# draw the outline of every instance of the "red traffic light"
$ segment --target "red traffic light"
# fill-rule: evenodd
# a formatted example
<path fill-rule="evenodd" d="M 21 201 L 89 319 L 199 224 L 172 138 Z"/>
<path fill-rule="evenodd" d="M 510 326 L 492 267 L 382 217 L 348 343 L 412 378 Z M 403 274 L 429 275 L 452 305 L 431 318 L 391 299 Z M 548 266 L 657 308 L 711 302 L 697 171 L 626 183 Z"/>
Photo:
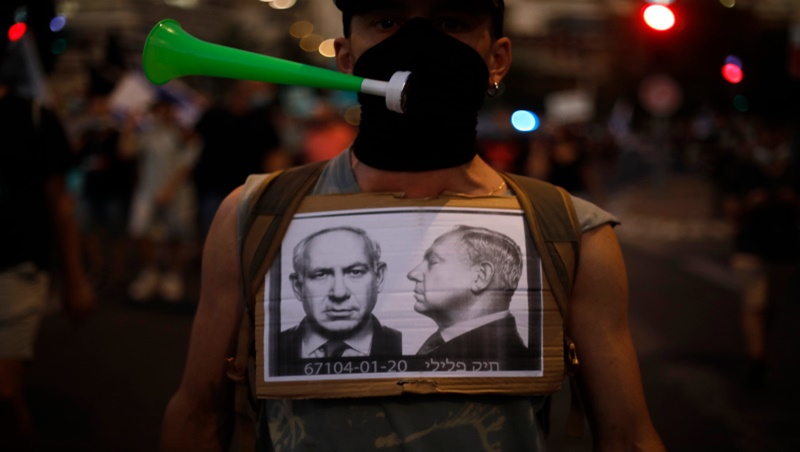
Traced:
<path fill-rule="evenodd" d="M 733 84 L 737 84 L 742 81 L 743 77 L 743 72 L 741 68 L 737 65 L 733 63 L 726 63 L 722 68 L 722 74 L 725 80 Z"/>
<path fill-rule="evenodd" d="M 8 39 L 12 42 L 17 41 L 23 37 L 27 29 L 26 23 L 22 22 L 18 22 L 11 26 L 8 31 Z"/>
<path fill-rule="evenodd" d="M 665 31 L 671 29 L 675 24 L 676 19 L 674 14 L 670 8 L 666 6 L 657 4 L 652 4 L 643 8 L 642 15 L 644 22 L 651 28 L 658 31 Z"/>

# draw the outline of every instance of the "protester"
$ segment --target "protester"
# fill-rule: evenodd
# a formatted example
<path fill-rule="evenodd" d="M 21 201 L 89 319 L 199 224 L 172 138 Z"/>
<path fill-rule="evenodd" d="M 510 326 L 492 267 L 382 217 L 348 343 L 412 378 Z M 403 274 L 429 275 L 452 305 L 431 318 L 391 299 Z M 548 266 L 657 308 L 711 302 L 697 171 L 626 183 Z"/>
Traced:
<path fill-rule="evenodd" d="M 796 271 L 800 252 L 800 199 L 796 187 L 798 172 L 798 165 L 791 157 L 786 126 L 772 118 L 764 118 L 759 121 L 754 134 L 754 143 L 743 142 L 739 150 L 738 157 L 730 166 L 731 183 L 724 204 L 734 230 L 734 252 L 731 259 L 731 264 L 740 284 L 741 318 L 749 364 L 744 382 L 749 389 L 760 389 L 768 382 L 768 337 Z"/>
<path fill-rule="evenodd" d="M 204 113 L 195 125 L 195 129 L 203 144 L 201 152 L 193 172 L 193 179 L 198 192 L 201 232 L 204 238 L 208 231 L 215 212 L 226 195 L 237 186 L 248 174 L 284 168 L 286 159 L 281 147 L 281 139 L 275 126 L 270 101 L 274 87 L 260 83 L 248 81 L 236 81 L 227 91 L 222 105 L 213 107 Z"/>
<path fill-rule="evenodd" d="M 113 282 L 118 283 L 125 279 L 128 248 L 127 226 L 133 187 L 136 175 L 136 165 L 132 155 L 126 153 L 120 146 L 120 121 L 112 112 L 109 96 L 113 83 L 94 81 L 89 95 L 87 112 L 76 121 L 76 141 L 74 145 L 77 151 L 82 179 L 79 198 L 79 215 L 89 269 L 97 283 Z"/>
<path fill-rule="evenodd" d="M 304 162 L 310 162 L 328 160 L 336 156 L 354 140 L 357 130 L 342 119 L 331 102 L 323 98 L 318 101 L 311 115 L 305 122 L 304 138 L 302 144 L 302 158 Z"/>
<path fill-rule="evenodd" d="M 359 132 L 351 148 L 336 156 L 325 169 L 312 193 L 402 192 L 409 198 L 435 197 L 447 191 L 468 196 L 510 195 L 502 177 L 476 155 L 475 131 L 478 111 L 488 88 L 495 92 L 511 65 L 511 42 L 502 32 L 504 6 L 502 0 L 402 0 L 396 1 L 340 0 L 335 3 L 343 11 L 344 35 L 335 41 L 337 67 L 343 72 L 386 81 L 397 70 L 410 69 L 419 82 L 407 99 L 405 115 L 389 112 L 382 97 L 360 94 L 362 114 Z M 257 429 L 261 450 L 533 450 L 543 450 L 544 435 L 534 413 L 544 407 L 545 397 L 450 394 L 431 394 L 355 399 L 263 399 Z M 627 282 L 623 260 L 613 229 L 615 218 L 591 204 L 574 199 L 583 232 L 580 259 L 565 326 L 581 353 L 580 381 L 597 450 L 664 450 L 652 425 L 645 402 L 638 365 L 627 323 Z M 202 289 L 183 380 L 166 409 L 161 442 L 164 450 L 225 450 L 229 445 L 233 423 L 233 386 L 226 376 L 225 360 L 235 352 L 238 327 L 243 318 L 242 279 L 237 245 L 236 210 L 240 191 L 235 191 L 220 205 L 205 246 Z"/>
<path fill-rule="evenodd" d="M 604 202 L 604 193 L 595 169 L 588 153 L 587 140 L 581 138 L 576 131 L 581 128 L 581 124 L 556 124 L 544 131 L 542 136 L 532 140 L 530 144 L 527 165 L 528 174 L 566 189 L 573 195 L 598 203 Z"/>
<path fill-rule="evenodd" d="M 129 297 L 136 302 L 148 301 L 157 294 L 165 301 L 174 302 L 181 301 L 185 293 L 184 275 L 186 261 L 190 256 L 195 238 L 196 193 L 190 176 L 199 152 L 199 143 L 180 127 L 177 118 L 175 104 L 170 100 L 165 98 L 158 100 L 151 109 L 151 114 L 137 132 L 135 123 L 129 121 L 122 139 L 122 147 L 127 149 L 125 153 L 134 154 L 138 157 L 139 173 L 134 191 L 130 221 L 130 234 L 136 242 L 140 257 L 141 271 L 129 288 Z"/>
<path fill-rule="evenodd" d="M 51 284 L 58 283 L 62 309 L 73 321 L 82 322 L 94 308 L 94 295 L 82 263 L 79 236 L 73 213 L 74 200 L 67 193 L 64 176 L 73 158 L 63 129 L 56 115 L 37 101 L 22 98 L 15 94 L 4 55 L 5 43 L 0 39 L 0 134 L 3 138 L 3 149 L 0 153 L 0 211 L 4 212 L 0 226 L 0 450 L 33 450 L 33 422 L 24 396 L 25 366 L 34 358 L 35 340 L 50 297 Z"/>

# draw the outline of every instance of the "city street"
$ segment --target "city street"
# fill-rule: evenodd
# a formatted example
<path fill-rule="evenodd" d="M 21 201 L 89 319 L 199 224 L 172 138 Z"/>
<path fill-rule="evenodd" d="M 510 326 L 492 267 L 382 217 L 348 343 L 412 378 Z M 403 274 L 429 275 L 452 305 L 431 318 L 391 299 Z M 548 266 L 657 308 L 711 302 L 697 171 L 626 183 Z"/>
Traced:
<path fill-rule="evenodd" d="M 745 391 L 743 381 L 746 367 L 735 285 L 727 266 L 730 241 L 726 226 L 710 218 L 708 189 L 698 177 L 671 180 L 664 189 L 635 185 L 615 194 L 608 208 L 620 216 L 624 224 L 618 230 L 628 266 L 630 285 L 630 320 L 652 418 L 669 451 L 800 451 L 800 415 L 797 411 L 800 394 L 793 385 L 794 376 L 800 369 L 796 351 L 800 343 L 795 326 L 800 315 L 800 293 L 797 281 L 782 306 L 771 343 L 769 385 L 758 392 Z M 46 319 L 41 332 L 36 363 L 32 364 L 27 394 L 32 405 L 40 451 L 155 451 L 163 409 L 181 376 L 194 309 L 194 304 L 168 305 L 164 304 L 134 305 L 122 299 L 103 299 L 97 315 L 85 326 L 76 329 L 56 314 Z M 549 440 L 553 450 L 589 450 L 588 434 L 581 440 L 566 439 L 562 432 L 569 400 L 567 386 L 556 397 L 552 416 L 553 432 Z"/>
<path fill-rule="evenodd" d="M 201 242 L 210 231 L 216 242 L 223 228 L 210 228 L 216 209 L 249 176 L 343 156 L 325 169 L 316 188 L 322 192 L 363 190 L 420 197 L 441 193 L 493 196 L 511 189 L 488 168 L 542 179 L 579 194 L 621 219 L 616 229 L 630 281 L 628 318 L 651 420 L 670 452 L 800 452 L 800 260 L 785 294 L 763 314 L 769 320 L 766 347 L 759 347 L 761 323 L 755 308 L 748 312 L 748 342 L 742 325 L 742 298 L 761 308 L 758 289 L 786 278 L 779 260 L 800 259 L 800 0 L 5 0 L 0 4 L 0 266 L 5 269 L 0 324 L 28 329 L 18 318 L 41 297 L 30 263 L 45 267 L 51 257 L 56 280 L 36 340 L 34 357 L 19 384 L 18 350 L 31 344 L 10 328 L 0 386 L 0 420 L 27 440 L 29 420 L 20 408 L 20 387 L 30 407 L 35 452 L 157 452 L 166 403 L 180 386 L 200 292 Z M 472 360 L 472 375 L 505 378 L 528 365 L 511 348 L 541 351 L 544 364 L 553 348 L 545 332 L 560 324 L 524 305 L 537 265 L 519 265 L 510 244 L 460 244 L 443 233 L 432 239 L 449 221 L 416 220 L 411 227 L 378 218 L 371 213 L 336 217 L 312 210 L 306 227 L 298 220 L 283 245 L 268 292 L 297 300 L 267 306 L 268 375 L 300 392 L 308 388 L 295 380 L 301 366 L 329 364 L 328 376 L 351 363 L 409 356 L 437 340 L 481 338 L 462 349 L 487 349 L 486 358 L 475 353 L 441 353 L 452 371 Z M 439 432 L 447 442 L 459 437 L 470 451 L 500 452 L 520 417 L 492 409 L 490 423 L 479 412 L 481 404 L 437 404 L 451 418 L 431 424 L 416 404 L 413 413 L 378 414 L 396 425 L 373 446 L 391 451 L 440 447 Z M 550 452 L 584 452 L 594 449 L 588 421 L 580 438 L 566 437 L 570 406 L 569 380 L 549 399 L 549 432 L 542 441 Z M 60 312 L 60 283 L 71 289 L 95 285 L 97 308 L 90 318 L 78 326 Z M 524 255 L 531 246 L 516 218 L 496 210 L 474 222 L 503 236 L 509 231 Z M 576 356 L 584 362 L 630 369 L 609 352 L 600 333 L 585 334 L 596 350 L 579 343 Z M 602 295 L 616 294 L 616 279 L 598 271 L 582 285 L 603 310 Z M 358 224 L 365 250 L 336 237 L 318 241 L 324 228 Z M 335 427 L 333 419 L 366 431 L 354 418 L 313 408 L 315 420 L 350 441 L 355 436 Z M 319 429 L 296 406 L 280 411 L 297 437 Z M 275 226 L 271 194 L 253 200 L 258 209 L 253 225 Z M 755 296 L 743 297 L 731 264 L 735 246 L 774 261 L 761 261 L 736 254 L 736 268 Z M 88 290 L 72 290 L 68 305 L 74 318 L 93 305 Z M 433 269 L 440 248 L 472 260 L 468 282 L 462 260 Z M 424 257 L 407 267 L 400 258 L 424 256 L 396 232 L 419 234 L 426 242 Z M 592 392 L 619 397 L 621 379 L 599 378 Z M 327 384 L 338 378 L 344 391 L 356 386 L 339 375 L 318 379 L 330 398 L 344 394 Z M 353 271 L 361 265 L 317 263 L 363 253 L 367 271 Z M 330 307 L 340 286 L 353 305 Z M 480 442 L 456 430 L 467 424 Z M 307 436 L 318 449 L 335 447 Z M 475 255 L 490 255 L 493 261 L 476 263 Z"/>

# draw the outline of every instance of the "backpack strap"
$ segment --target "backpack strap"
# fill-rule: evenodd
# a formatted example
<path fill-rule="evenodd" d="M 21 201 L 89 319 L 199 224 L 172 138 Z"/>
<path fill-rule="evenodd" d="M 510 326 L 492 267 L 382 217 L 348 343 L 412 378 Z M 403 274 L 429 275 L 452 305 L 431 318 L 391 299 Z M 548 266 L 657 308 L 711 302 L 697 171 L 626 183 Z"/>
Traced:
<path fill-rule="evenodd" d="M 240 325 L 235 358 L 229 357 L 226 364 L 227 377 L 236 383 L 235 392 L 235 410 L 237 415 L 238 447 L 241 451 L 256 451 L 257 439 L 256 422 L 258 403 L 254 396 L 255 378 L 254 342 L 255 320 L 255 291 L 259 282 L 255 276 L 266 273 L 266 267 L 275 257 L 280 247 L 280 239 L 285 233 L 299 205 L 315 184 L 327 162 L 317 162 L 264 175 L 249 176 L 240 194 L 237 207 L 237 242 L 242 271 L 244 313 Z"/>
<path fill-rule="evenodd" d="M 571 345 L 564 350 L 572 355 L 567 357 L 567 364 L 577 366 L 577 359 L 574 355 L 574 346 L 568 338 L 566 329 L 568 314 L 567 306 L 574 282 L 580 250 L 580 229 L 570 196 L 561 188 L 539 180 L 522 176 L 503 174 L 507 184 L 516 194 L 523 211 L 535 245 L 539 251 L 544 273 L 548 281 L 564 323 L 565 342 Z"/>
<path fill-rule="evenodd" d="M 249 376 L 253 376 L 252 360 L 249 359 L 250 343 L 253 339 L 253 332 L 248 318 L 253 316 L 248 308 L 247 295 L 242 298 L 244 312 L 239 327 L 235 357 L 228 357 L 226 361 L 226 374 L 229 379 L 235 382 L 234 401 L 238 450 L 243 451 L 255 451 L 257 434 L 255 422 L 257 416 L 256 406 L 252 399 L 252 388 Z M 244 245 L 246 232 L 253 223 L 251 213 L 260 195 L 282 171 L 278 171 L 268 174 L 256 174 L 248 177 L 240 193 L 237 205 L 237 244 L 240 262 L 244 255 Z M 242 283 L 243 292 L 247 290 L 248 284 Z"/>
<path fill-rule="evenodd" d="M 313 163 L 288 169 L 262 182 L 265 186 L 256 190 L 251 196 L 248 217 L 240 227 L 240 254 L 246 304 L 246 308 L 252 317 L 254 311 L 254 291 L 260 282 L 260 276 L 265 274 L 267 268 L 275 258 L 280 247 L 282 238 L 289 226 L 297 209 L 316 183 L 327 162 L 315 162 Z"/>
<path fill-rule="evenodd" d="M 581 230 L 571 198 L 564 189 L 536 179 L 522 176 L 501 173 L 507 184 L 515 193 L 524 212 L 535 246 L 539 250 L 544 274 L 549 283 L 562 318 L 564 335 L 565 373 L 569 376 L 571 399 L 571 406 L 566 428 L 567 434 L 572 437 L 580 437 L 583 430 L 585 413 L 574 375 L 579 365 L 576 348 L 567 331 L 569 310 L 568 305 L 579 261 Z M 549 422 L 546 418 L 543 423 L 546 429 Z"/>

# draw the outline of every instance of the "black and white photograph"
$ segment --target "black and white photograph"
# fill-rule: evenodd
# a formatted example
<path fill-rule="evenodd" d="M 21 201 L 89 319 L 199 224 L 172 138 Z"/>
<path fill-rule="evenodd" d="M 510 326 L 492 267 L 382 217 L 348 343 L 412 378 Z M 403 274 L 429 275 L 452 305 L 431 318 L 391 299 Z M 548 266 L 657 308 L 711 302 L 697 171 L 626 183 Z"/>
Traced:
<path fill-rule="evenodd" d="M 542 376 L 542 290 L 540 261 L 529 239 L 521 211 L 503 209 L 422 207 L 384 210 L 355 210 L 300 214 L 294 218 L 284 238 L 280 254 L 265 279 L 264 382 L 280 382 L 405 377 L 533 377 Z"/>

